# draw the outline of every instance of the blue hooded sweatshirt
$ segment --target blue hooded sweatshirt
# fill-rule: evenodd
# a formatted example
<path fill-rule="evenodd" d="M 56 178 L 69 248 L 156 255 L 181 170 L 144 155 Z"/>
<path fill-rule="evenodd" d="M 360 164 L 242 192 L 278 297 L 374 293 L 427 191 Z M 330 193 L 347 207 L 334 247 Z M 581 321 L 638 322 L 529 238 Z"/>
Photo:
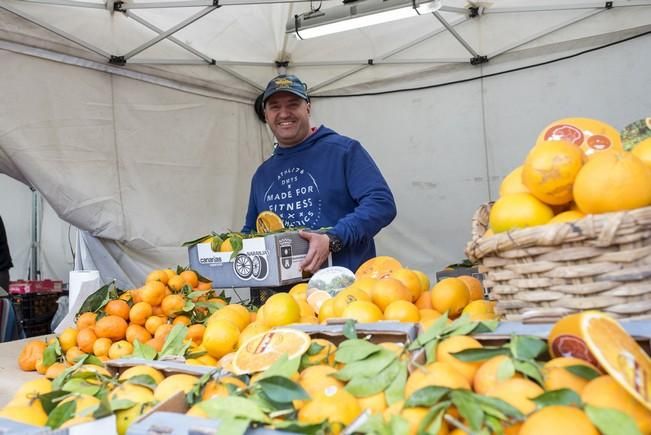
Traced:
<path fill-rule="evenodd" d="M 334 227 L 327 231 L 342 239 L 344 249 L 333 255 L 333 265 L 342 266 L 354 271 L 365 261 L 375 256 L 374 236 L 396 217 L 396 208 L 393 196 L 379 169 L 368 153 L 358 141 L 341 135 L 322 125 L 301 143 L 289 148 L 276 147 L 274 154 L 258 168 L 252 179 L 248 210 L 243 233 L 255 231 L 257 215 L 264 210 L 271 210 L 282 218 L 286 227 L 307 227 L 313 229 Z"/>

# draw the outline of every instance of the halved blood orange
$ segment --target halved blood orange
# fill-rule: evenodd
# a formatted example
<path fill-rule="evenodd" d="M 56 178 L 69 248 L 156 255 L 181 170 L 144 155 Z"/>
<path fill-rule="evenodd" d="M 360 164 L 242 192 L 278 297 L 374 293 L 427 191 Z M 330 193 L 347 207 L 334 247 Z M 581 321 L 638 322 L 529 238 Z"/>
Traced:
<path fill-rule="evenodd" d="M 246 374 L 264 371 L 270 367 L 280 358 L 286 354 L 289 359 L 301 356 L 309 348 L 311 341 L 310 337 L 305 333 L 298 330 L 287 328 L 278 328 L 252 337 L 245 342 L 238 350 L 235 355 L 232 362 L 232 366 L 236 374 Z"/>
<path fill-rule="evenodd" d="M 283 221 L 278 215 L 271 211 L 263 211 L 256 217 L 256 231 L 259 233 L 268 233 L 276 231 L 285 228 Z"/>
<path fill-rule="evenodd" d="M 648 409 L 651 410 L 651 359 L 639 345 L 624 329 L 617 321 L 604 313 L 591 311 L 582 313 L 580 324 L 581 335 L 593 356 L 597 359 L 600 365 L 631 395 Z"/>

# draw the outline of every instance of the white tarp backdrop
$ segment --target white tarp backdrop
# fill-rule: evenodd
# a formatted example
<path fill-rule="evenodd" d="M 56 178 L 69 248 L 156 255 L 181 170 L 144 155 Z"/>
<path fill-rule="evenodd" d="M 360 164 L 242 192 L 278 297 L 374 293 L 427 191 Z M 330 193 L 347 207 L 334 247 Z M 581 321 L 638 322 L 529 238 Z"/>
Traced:
<path fill-rule="evenodd" d="M 614 1 L 610 10 L 605 2 L 579 3 L 563 1 L 501 1 L 480 5 L 477 16 L 470 19 L 466 1 L 445 1 L 441 13 L 305 41 L 285 37 L 286 18 L 310 8 L 310 2 L 238 5 L 222 1 L 223 7 L 163 7 L 170 1 L 118 3 L 117 9 L 98 1 L 41 0 L 37 1 L 0 0 L 0 171 L 39 190 L 62 219 L 100 239 L 132 284 L 137 285 L 151 268 L 188 262 L 180 243 L 212 230 L 240 229 L 245 211 L 251 174 L 271 150 L 271 135 L 252 110 L 252 101 L 278 69 L 275 61 L 288 62 L 287 71 L 299 75 L 313 91 L 313 120 L 360 140 L 374 157 L 395 193 L 399 216 L 378 238 L 378 253 L 399 257 L 406 265 L 432 273 L 444 265 L 462 259 L 473 213 L 480 203 L 495 198 L 500 179 L 522 160 L 541 129 L 551 121 L 571 115 L 607 120 L 617 128 L 651 113 L 650 49 L 651 1 Z M 487 56 L 489 62 L 471 66 L 471 57 Z M 110 64 L 110 58 L 126 57 L 126 65 Z M 339 3 L 324 1 L 323 9 Z"/>

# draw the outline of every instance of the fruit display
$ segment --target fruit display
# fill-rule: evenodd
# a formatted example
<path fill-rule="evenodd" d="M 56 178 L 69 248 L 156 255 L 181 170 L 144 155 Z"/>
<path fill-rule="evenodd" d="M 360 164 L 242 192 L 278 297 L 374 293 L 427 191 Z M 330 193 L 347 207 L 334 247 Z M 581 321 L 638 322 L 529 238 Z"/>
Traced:
<path fill-rule="evenodd" d="M 200 419 L 218 419 L 222 433 L 242 434 L 251 426 L 295 433 L 343 433 L 375 434 L 466 433 L 544 434 L 557 433 L 618 435 L 651 434 L 651 401 L 648 395 L 651 360 L 613 319 L 599 312 L 585 312 L 581 318 L 564 319 L 555 326 L 552 339 L 575 332 L 586 347 L 579 356 L 547 355 L 547 343 L 538 337 L 512 335 L 502 346 L 491 346 L 472 336 L 493 330 L 497 322 L 473 320 L 463 315 L 452 321 L 444 314 L 411 341 L 385 342 L 358 333 L 352 320 L 343 327 L 343 336 L 331 340 L 313 337 L 294 329 L 278 328 L 249 337 L 232 358 L 228 370 L 211 370 L 202 375 L 163 370 L 140 362 L 119 370 L 87 354 L 52 378 L 42 377 L 22 385 L 0 412 L 0 417 L 58 429 L 91 422 L 115 414 L 118 434 L 125 434 L 132 423 L 160 403 L 169 403 L 165 409 Z M 629 388 L 622 386 L 622 378 L 633 382 Z M 624 354 L 630 363 L 622 365 L 619 361 Z"/>
<path fill-rule="evenodd" d="M 500 186 L 499 197 L 491 209 L 489 221 L 490 229 L 483 236 L 488 237 L 495 234 L 521 228 L 572 221 L 588 215 L 634 209 L 651 205 L 651 143 L 648 138 L 646 121 L 639 122 L 625 129 L 627 143 L 625 148 L 616 129 L 601 121 L 585 118 L 565 118 L 552 123 L 543 130 L 521 166 L 517 167 L 504 178 Z"/>

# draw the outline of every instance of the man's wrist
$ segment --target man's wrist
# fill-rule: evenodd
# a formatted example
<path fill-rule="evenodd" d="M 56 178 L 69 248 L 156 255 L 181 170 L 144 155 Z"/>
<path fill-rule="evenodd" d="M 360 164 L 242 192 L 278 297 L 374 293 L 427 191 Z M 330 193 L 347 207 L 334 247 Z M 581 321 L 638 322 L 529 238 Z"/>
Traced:
<path fill-rule="evenodd" d="M 329 252 L 333 253 L 337 253 L 341 251 L 343 248 L 343 242 L 339 237 L 334 234 L 330 232 L 326 232 L 328 233 L 325 233 L 329 240 Z"/>

